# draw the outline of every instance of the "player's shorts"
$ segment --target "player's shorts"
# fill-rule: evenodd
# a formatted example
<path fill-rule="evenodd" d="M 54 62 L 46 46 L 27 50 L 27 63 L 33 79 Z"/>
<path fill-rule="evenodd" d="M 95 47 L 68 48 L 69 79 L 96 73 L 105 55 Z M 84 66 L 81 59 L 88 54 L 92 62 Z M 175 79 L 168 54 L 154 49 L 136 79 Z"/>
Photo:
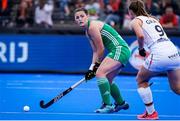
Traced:
<path fill-rule="evenodd" d="M 109 52 L 107 56 L 113 59 L 114 60 L 121 62 L 122 65 L 123 63 L 124 67 L 127 63 L 131 55 L 131 52 L 129 48 L 125 46 L 118 46 L 114 49 L 110 51 L 112 52 Z"/>
<path fill-rule="evenodd" d="M 180 54 L 178 50 L 171 41 L 163 41 L 165 42 L 161 42 L 154 45 L 153 46 L 151 49 L 151 53 L 147 58 L 144 63 L 144 67 L 149 70 L 155 72 L 160 72 L 164 71 L 180 69 Z"/>

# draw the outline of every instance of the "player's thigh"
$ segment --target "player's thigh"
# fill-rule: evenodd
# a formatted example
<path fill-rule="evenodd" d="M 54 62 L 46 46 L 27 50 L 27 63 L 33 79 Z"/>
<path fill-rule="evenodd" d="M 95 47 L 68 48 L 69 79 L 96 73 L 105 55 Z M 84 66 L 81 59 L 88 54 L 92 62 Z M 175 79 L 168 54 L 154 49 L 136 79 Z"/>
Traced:
<path fill-rule="evenodd" d="M 121 63 L 118 61 L 113 60 L 112 58 L 106 57 L 102 62 L 96 73 L 97 78 L 99 74 L 100 75 L 106 75 L 106 76 L 110 73 L 120 68 L 121 67 Z"/>
<path fill-rule="evenodd" d="M 175 70 L 169 71 L 168 70 L 167 75 L 169 80 L 170 86 L 172 89 L 180 89 L 180 69 Z"/>
<path fill-rule="evenodd" d="M 142 66 L 138 72 L 137 77 L 136 75 L 136 80 L 137 82 L 139 87 L 144 87 L 148 86 L 148 82 L 150 79 L 152 77 L 156 75 L 157 75 L 157 73 L 150 71 L 143 66 Z"/>

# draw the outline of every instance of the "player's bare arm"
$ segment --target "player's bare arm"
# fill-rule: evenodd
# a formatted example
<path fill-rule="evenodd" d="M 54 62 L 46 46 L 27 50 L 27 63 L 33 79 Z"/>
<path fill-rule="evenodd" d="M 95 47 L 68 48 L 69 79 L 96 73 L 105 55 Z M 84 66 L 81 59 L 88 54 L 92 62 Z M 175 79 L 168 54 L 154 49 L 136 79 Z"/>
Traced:
<path fill-rule="evenodd" d="M 96 22 L 94 22 L 92 21 L 89 29 L 88 34 L 90 37 L 92 41 L 91 43 L 94 49 L 94 53 L 98 55 L 97 56 L 94 61 L 97 62 L 101 62 L 103 58 L 104 52 L 104 47 L 101 36 L 99 27 Z"/>
<path fill-rule="evenodd" d="M 88 39 L 90 44 L 93 51 L 92 63 L 95 63 L 96 61 L 97 56 L 98 57 L 97 53 L 96 48 L 93 41 L 88 34 L 86 30 L 86 35 Z"/>
<path fill-rule="evenodd" d="M 139 46 L 139 49 L 142 49 L 144 45 L 144 36 L 143 31 L 141 25 L 142 27 L 142 21 L 139 19 L 135 18 L 132 22 L 131 24 L 134 31 L 137 37 L 138 42 Z"/>

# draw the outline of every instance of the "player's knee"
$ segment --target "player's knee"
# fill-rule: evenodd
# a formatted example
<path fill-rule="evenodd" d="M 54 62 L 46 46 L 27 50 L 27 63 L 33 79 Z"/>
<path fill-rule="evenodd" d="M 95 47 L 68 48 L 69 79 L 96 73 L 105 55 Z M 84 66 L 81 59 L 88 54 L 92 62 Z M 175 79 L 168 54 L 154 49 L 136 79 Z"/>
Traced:
<path fill-rule="evenodd" d="M 142 82 L 139 76 L 137 74 L 136 79 L 137 84 L 141 83 Z"/>
<path fill-rule="evenodd" d="M 148 82 L 144 80 L 138 76 L 137 75 L 136 79 L 138 87 L 148 87 Z"/>
<path fill-rule="evenodd" d="M 174 80 L 172 81 L 171 79 L 170 84 L 170 86 L 173 92 L 179 95 L 180 95 L 180 80 Z"/>
<path fill-rule="evenodd" d="M 103 72 L 99 71 L 96 72 L 96 77 L 98 78 L 105 77 L 105 74 Z"/>

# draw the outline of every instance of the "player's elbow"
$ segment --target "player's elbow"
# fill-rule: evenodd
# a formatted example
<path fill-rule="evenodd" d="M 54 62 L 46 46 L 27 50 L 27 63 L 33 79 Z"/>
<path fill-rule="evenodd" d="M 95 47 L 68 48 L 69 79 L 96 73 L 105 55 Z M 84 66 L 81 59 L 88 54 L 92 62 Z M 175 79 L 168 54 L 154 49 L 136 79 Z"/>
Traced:
<path fill-rule="evenodd" d="M 138 35 L 138 40 L 142 40 L 140 41 L 144 40 L 144 35 Z"/>

